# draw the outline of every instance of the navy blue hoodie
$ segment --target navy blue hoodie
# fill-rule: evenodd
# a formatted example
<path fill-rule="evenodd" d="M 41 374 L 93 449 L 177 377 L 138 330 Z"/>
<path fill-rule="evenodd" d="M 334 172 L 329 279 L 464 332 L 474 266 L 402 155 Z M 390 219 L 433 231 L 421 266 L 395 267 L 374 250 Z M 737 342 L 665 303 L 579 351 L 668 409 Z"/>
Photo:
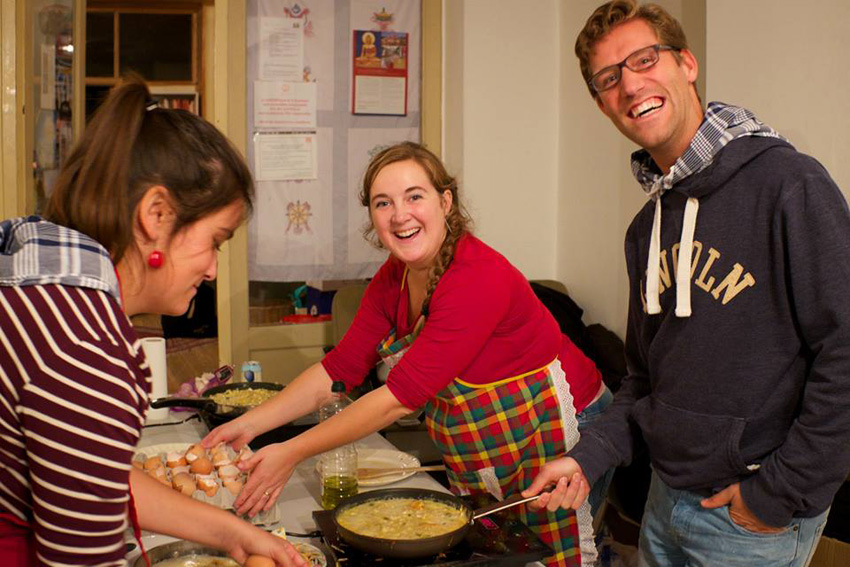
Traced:
<path fill-rule="evenodd" d="M 661 198 L 660 267 L 660 313 L 649 315 L 646 308 L 646 280 L 655 204 L 649 202 L 634 219 L 626 235 L 626 257 L 631 289 L 627 338 L 628 375 L 610 408 L 571 453 L 592 482 L 611 465 L 628 464 L 641 437 L 646 441 L 655 473 L 672 488 L 710 492 L 740 481 L 744 502 L 764 523 L 785 526 L 794 516 L 811 517 L 824 511 L 850 470 L 850 212 L 844 197 L 821 165 L 780 138 L 748 136 L 734 139 L 718 150 L 706 167 L 677 181 Z M 690 278 L 691 316 L 676 316 L 676 268 L 687 198 L 698 199 Z"/>

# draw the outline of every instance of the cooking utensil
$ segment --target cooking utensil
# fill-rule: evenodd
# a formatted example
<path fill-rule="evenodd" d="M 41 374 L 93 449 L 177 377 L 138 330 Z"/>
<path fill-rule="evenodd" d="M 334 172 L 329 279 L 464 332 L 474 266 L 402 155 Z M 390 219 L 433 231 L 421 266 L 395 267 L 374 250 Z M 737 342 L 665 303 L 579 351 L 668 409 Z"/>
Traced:
<path fill-rule="evenodd" d="M 536 499 L 539 495 L 525 499 L 519 494 L 514 495 L 503 501 L 475 510 L 459 498 L 451 494 L 423 489 L 407 488 L 381 489 L 359 494 L 345 500 L 334 510 L 333 520 L 343 540 L 359 550 L 389 558 L 410 559 L 435 555 L 449 549 L 463 540 L 467 531 L 475 520 L 503 509 Z M 347 529 L 338 522 L 339 514 L 346 509 L 370 501 L 396 498 L 409 498 L 435 501 L 448 504 L 465 512 L 469 520 L 461 527 L 442 535 L 412 540 L 403 540 L 366 536 Z"/>
<path fill-rule="evenodd" d="M 363 480 L 381 477 L 400 473 L 415 472 L 441 471 L 445 470 L 445 465 L 433 465 L 431 466 L 401 467 L 366 467 L 357 469 L 357 476 L 358 480 Z"/>
<path fill-rule="evenodd" d="M 196 398 L 188 397 L 170 397 L 153 400 L 151 404 L 151 408 L 170 407 L 192 407 L 215 417 L 219 420 L 228 421 L 240 416 L 250 410 L 254 406 L 240 406 L 219 404 L 210 398 L 214 395 L 230 391 L 251 389 L 266 390 L 281 390 L 284 386 L 278 383 L 262 382 L 227 384 L 216 386 L 205 391 L 201 396 Z"/>
<path fill-rule="evenodd" d="M 225 552 L 193 542 L 187 541 L 178 541 L 154 547 L 146 551 L 152 565 L 167 559 L 177 558 L 187 556 L 207 556 L 220 557 L 224 558 L 229 557 Z M 146 567 L 144 556 L 139 556 L 134 563 L 132 567 Z"/>

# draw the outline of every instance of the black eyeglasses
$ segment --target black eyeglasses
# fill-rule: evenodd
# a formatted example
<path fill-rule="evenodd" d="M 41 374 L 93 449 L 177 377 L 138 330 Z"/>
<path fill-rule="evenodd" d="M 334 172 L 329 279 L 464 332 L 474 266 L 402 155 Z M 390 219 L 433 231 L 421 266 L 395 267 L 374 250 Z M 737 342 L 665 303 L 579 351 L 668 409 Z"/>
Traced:
<path fill-rule="evenodd" d="M 593 75 L 587 83 L 598 93 L 610 89 L 618 85 L 622 76 L 622 68 L 625 67 L 634 72 L 642 72 L 652 67 L 659 61 L 659 51 L 671 51 L 680 52 L 681 48 L 674 47 L 667 45 L 657 44 L 642 48 L 632 53 L 619 63 L 605 67 Z"/>

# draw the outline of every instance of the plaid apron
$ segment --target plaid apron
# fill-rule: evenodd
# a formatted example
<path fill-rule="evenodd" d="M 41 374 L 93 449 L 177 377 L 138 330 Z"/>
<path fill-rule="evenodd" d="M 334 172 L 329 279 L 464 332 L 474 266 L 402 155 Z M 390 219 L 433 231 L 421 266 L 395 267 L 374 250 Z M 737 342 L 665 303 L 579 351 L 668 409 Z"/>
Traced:
<path fill-rule="evenodd" d="M 484 385 L 468 384 L 457 378 L 425 405 L 425 421 L 429 434 L 443 455 L 452 491 L 459 495 L 492 494 L 498 501 L 528 487 L 545 462 L 561 457 L 579 438 L 572 397 L 558 359 L 545 367 L 514 377 Z M 533 512 L 522 506 L 514 509 L 522 521 L 556 551 L 555 555 L 544 559 L 546 567 L 578 567 L 582 564 L 577 513 L 561 509 L 553 513 L 544 510 Z M 378 352 L 390 368 L 397 363 L 416 338 L 424 320 L 420 318 L 412 334 L 397 339 L 394 329 L 378 347 Z M 589 545 L 594 546 L 589 512 L 580 511 L 578 516 L 589 537 Z M 585 565 L 592 565 L 596 555 L 594 547 L 584 546 Z"/>

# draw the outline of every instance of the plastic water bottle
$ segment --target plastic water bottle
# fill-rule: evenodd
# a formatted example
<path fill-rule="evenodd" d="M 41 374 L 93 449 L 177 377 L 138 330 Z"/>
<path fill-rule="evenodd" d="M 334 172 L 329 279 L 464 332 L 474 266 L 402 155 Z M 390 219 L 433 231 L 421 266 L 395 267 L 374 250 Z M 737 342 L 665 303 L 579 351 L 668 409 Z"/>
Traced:
<path fill-rule="evenodd" d="M 357 453 L 353 444 L 347 444 L 323 453 L 320 458 L 320 468 L 322 480 L 322 508 L 329 510 L 333 509 L 345 498 L 355 495 L 358 491 L 357 474 Z M 332 383 L 332 398 L 319 408 L 319 421 L 324 421 L 342 411 L 350 402 L 345 392 L 345 384 L 339 380 Z"/>
<path fill-rule="evenodd" d="M 333 381 L 331 389 L 331 398 L 319 408 L 319 420 L 324 421 L 340 412 L 348 406 L 351 402 L 346 393 L 345 383 L 341 381 Z"/>

